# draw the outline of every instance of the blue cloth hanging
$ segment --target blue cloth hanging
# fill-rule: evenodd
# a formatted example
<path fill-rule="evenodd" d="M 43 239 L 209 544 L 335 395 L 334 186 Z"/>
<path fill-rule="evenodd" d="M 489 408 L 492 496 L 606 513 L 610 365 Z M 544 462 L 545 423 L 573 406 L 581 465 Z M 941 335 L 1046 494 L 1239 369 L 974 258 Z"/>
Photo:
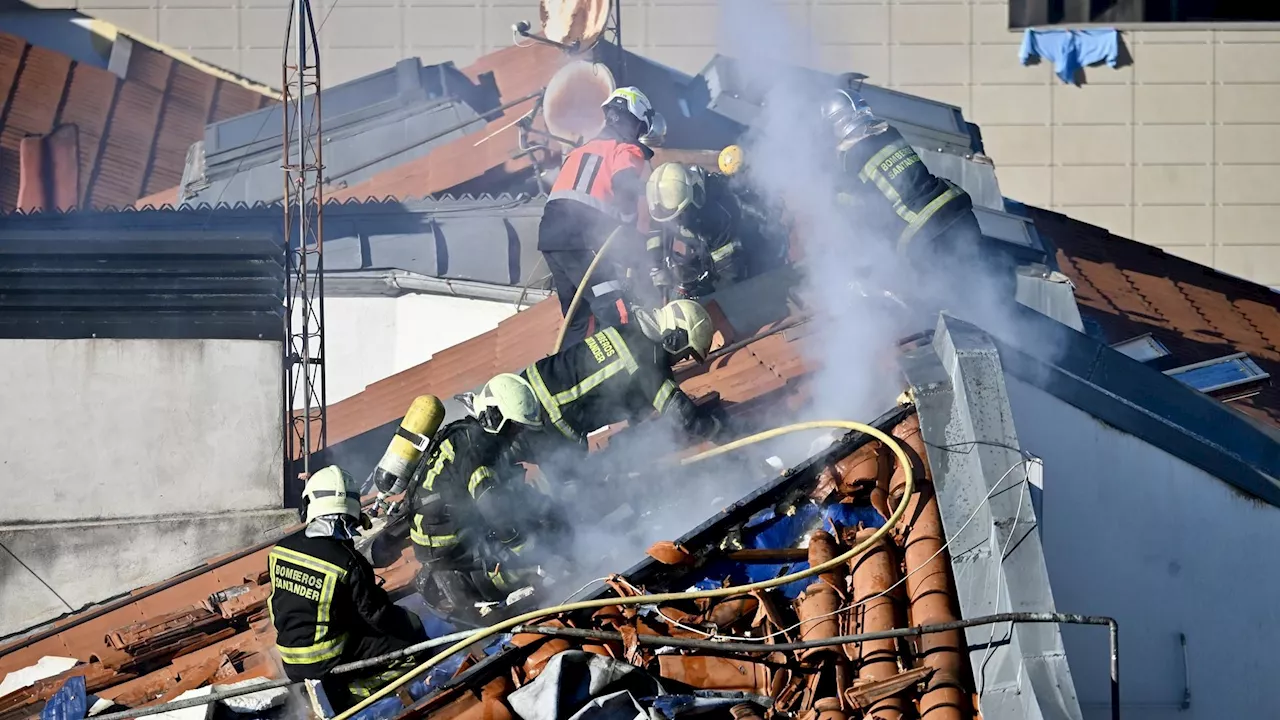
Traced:
<path fill-rule="evenodd" d="M 1041 58 L 1054 62 L 1056 75 L 1065 83 L 1073 83 L 1080 68 L 1104 62 L 1113 69 L 1117 66 L 1119 53 L 1119 33 L 1113 29 L 1083 30 L 1049 30 L 1045 31 L 1029 29 L 1025 31 L 1020 51 L 1020 61 L 1025 66 L 1034 58 Z"/>

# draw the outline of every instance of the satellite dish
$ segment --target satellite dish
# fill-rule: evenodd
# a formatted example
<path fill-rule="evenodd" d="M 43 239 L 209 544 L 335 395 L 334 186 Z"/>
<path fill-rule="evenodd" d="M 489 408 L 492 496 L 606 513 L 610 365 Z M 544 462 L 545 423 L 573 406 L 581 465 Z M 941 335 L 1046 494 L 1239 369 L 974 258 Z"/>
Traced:
<path fill-rule="evenodd" d="M 561 138 L 572 140 L 582 137 L 593 137 L 604 127 L 604 116 L 601 106 L 615 88 L 615 82 L 611 72 L 602 64 L 583 61 L 573 61 L 562 68 L 550 79 L 544 95 L 543 114 L 548 132 Z"/>
<path fill-rule="evenodd" d="M 540 0 L 540 17 L 544 36 L 548 39 L 563 44 L 579 43 L 577 51 L 585 51 L 594 46 L 603 33 L 609 16 L 610 0 Z"/>

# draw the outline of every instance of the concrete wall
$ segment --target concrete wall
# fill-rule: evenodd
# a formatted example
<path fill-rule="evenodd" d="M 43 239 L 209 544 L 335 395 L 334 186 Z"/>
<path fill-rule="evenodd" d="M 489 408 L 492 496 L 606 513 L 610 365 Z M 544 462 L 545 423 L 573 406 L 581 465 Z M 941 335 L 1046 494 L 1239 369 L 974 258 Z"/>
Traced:
<path fill-rule="evenodd" d="M 1153 30 L 1124 33 L 1133 64 L 1122 69 L 1090 68 L 1084 87 L 1067 86 L 1054 77 L 1051 62 L 1023 68 L 1017 58 L 1020 35 L 1007 29 L 1007 3 L 1000 0 L 791 0 L 784 6 L 795 23 L 815 36 L 807 62 L 824 69 L 865 72 L 876 83 L 958 105 L 970 120 L 980 124 L 1005 194 L 1024 202 L 1051 208 L 1216 268 L 1271 285 L 1280 285 L 1280 239 L 1271 231 L 1280 220 L 1280 61 L 1280 31 Z M 462 66 L 482 53 L 511 44 L 511 24 L 522 19 L 537 23 L 537 2 L 533 0 L 321 0 L 314 7 L 325 23 L 322 34 L 325 81 L 335 83 L 388 67 L 402 57 L 418 55 L 428 62 L 452 59 Z M 280 82 L 280 51 L 286 8 L 274 0 L 177 0 L 159 6 L 151 0 L 34 0 L 39 7 L 73 7 L 272 85 Z M 624 41 L 629 48 L 690 73 L 698 71 L 715 51 L 720 7 L 709 0 L 623 0 Z"/>
<path fill-rule="evenodd" d="M 1280 590 L 1280 556 L 1270 550 L 1280 544 L 1280 509 L 1252 500 L 1220 480 L 1025 383 L 1007 377 L 1007 388 L 1022 448 L 1044 459 L 1037 515 L 1054 598 L 1059 612 L 1114 615 L 1121 625 L 1123 715 L 1131 720 L 1178 717 L 1190 720 L 1273 716 L 1277 705 L 1273 683 L 1280 666 L 1274 646 L 1280 615 L 1275 599 Z M 1064 625 L 1062 632 L 1076 689 L 1087 718 L 1109 718 L 1106 632 Z M 1184 665 L 1180 634 L 1186 634 L 1189 668 Z M 1185 690 L 1189 690 L 1190 708 L 1180 710 Z"/>
<path fill-rule="evenodd" d="M 175 574 L 212 557 L 266 538 L 264 531 L 285 525 L 294 514 L 283 510 L 280 417 L 280 346 L 278 342 L 229 340 L 76 340 L 0 340 L 5 379 L 0 385 L 0 483 L 0 635 Z"/>
<path fill-rule="evenodd" d="M 458 344 L 495 328 L 500 321 L 514 314 L 514 305 L 507 303 L 423 294 L 396 297 L 328 297 L 325 302 L 326 374 L 326 395 L 329 402 L 333 403 L 360 392 L 368 385 L 426 361 L 435 353 Z"/>

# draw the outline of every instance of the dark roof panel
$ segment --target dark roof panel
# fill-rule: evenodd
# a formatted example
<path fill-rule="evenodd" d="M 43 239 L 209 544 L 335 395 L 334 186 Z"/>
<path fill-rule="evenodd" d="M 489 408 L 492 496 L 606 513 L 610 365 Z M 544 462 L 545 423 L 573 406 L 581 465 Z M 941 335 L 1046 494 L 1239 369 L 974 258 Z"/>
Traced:
<path fill-rule="evenodd" d="M 1262 286 L 1224 274 L 1054 212 L 1033 208 L 1025 209 L 1040 231 L 1056 245 L 1060 270 L 1072 279 L 1082 314 L 1102 327 L 1108 343 L 1116 343 L 1149 333 L 1168 348 L 1176 365 L 1187 365 L 1244 351 L 1274 378 L 1280 369 L 1280 295 Z M 1275 427 L 1280 427 L 1280 390 L 1268 381 L 1255 396 L 1232 401 L 1231 405 Z"/>

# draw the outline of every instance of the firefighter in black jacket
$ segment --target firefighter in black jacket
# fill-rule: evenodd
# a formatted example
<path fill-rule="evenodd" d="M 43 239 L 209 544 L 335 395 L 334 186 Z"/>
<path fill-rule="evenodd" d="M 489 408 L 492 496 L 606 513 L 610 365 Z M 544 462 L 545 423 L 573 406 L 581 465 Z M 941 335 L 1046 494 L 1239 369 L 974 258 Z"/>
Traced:
<path fill-rule="evenodd" d="M 500 601 L 530 578 L 540 560 L 546 561 L 568 531 L 547 497 L 525 482 L 520 436 L 525 432 L 541 430 L 540 407 L 527 383 L 513 374 L 496 376 L 475 399 L 475 414 L 446 425 L 436 435 L 421 483 L 413 489 L 410 537 L 422 567 L 417 588 L 429 605 L 447 617 L 475 624 L 479 619 L 475 603 Z"/>
<path fill-rule="evenodd" d="M 698 438 L 715 439 L 723 433 L 726 421 L 716 407 L 699 408 L 675 383 L 671 365 L 685 358 L 706 359 L 714 333 L 710 317 L 699 303 L 681 298 L 656 311 L 637 310 L 635 322 L 624 327 L 608 328 L 527 367 L 519 376 L 528 383 L 539 402 L 544 430 L 549 435 L 557 435 L 586 452 L 586 436 L 596 429 L 625 419 L 635 423 L 655 412 L 674 419 L 685 432 Z M 500 397 L 508 391 L 491 383 L 484 390 Z"/>
<path fill-rule="evenodd" d="M 843 181 L 839 194 L 840 201 L 851 207 L 859 224 L 892 240 L 901 254 L 919 263 L 930 256 L 946 258 L 975 247 L 982 235 L 972 208 L 972 200 L 964 190 L 930 172 L 912 147 L 896 129 L 874 115 L 865 100 L 855 91 L 835 90 L 823 102 L 821 113 L 834 132 Z"/>
<path fill-rule="evenodd" d="M 613 91 L 602 106 L 606 124 L 599 136 L 568 152 L 550 193 L 539 226 L 538 248 L 544 255 L 563 314 L 567 314 L 572 300 L 596 252 L 617 228 L 633 235 L 643 189 L 643 175 L 653 151 L 640 141 L 649 131 L 656 115 L 646 96 L 635 87 L 624 87 Z M 629 320 L 628 300 L 624 296 L 625 268 L 636 264 L 642 254 L 639 237 L 621 237 L 611 243 L 608 256 L 597 265 L 573 317 L 567 317 L 566 342 L 577 342 L 601 327 L 623 325 Z"/>
<path fill-rule="evenodd" d="M 269 553 L 269 575 L 273 586 L 268 606 L 277 635 L 276 644 L 288 679 L 295 681 L 318 679 L 335 666 L 400 650 L 427 639 L 422 623 L 413 613 L 392 603 L 381 587 L 371 565 L 355 550 L 353 538 L 368 521 L 362 516 L 358 486 L 338 466 L 328 466 L 312 474 L 303 492 L 306 527 L 280 541 Z M 388 679 L 386 672 L 367 684 L 357 681 L 341 688 L 325 683 L 331 700 L 341 703 L 344 692 L 359 698 Z"/>
<path fill-rule="evenodd" d="M 728 175 L 704 172 L 700 167 L 672 162 L 661 165 L 651 174 L 646 186 L 646 198 L 650 217 L 668 232 L 672 241 L 678 240 L 683 252 L 674 264 L 676 278 L 657 277 L 654 282 L 668 281 L 676 283 L 680 295 L 687 298 L 697 298 L 711 293 L 718 287 L 740 281 L 781 264 L 785 255 L 785 234 L 780 231 L 780 223 L 770 220 L 762 210 L 749 201 L 743 188 L 732 187 Z M 649 248 L 651 252 L 655 249 L 651 237 Z"/>

